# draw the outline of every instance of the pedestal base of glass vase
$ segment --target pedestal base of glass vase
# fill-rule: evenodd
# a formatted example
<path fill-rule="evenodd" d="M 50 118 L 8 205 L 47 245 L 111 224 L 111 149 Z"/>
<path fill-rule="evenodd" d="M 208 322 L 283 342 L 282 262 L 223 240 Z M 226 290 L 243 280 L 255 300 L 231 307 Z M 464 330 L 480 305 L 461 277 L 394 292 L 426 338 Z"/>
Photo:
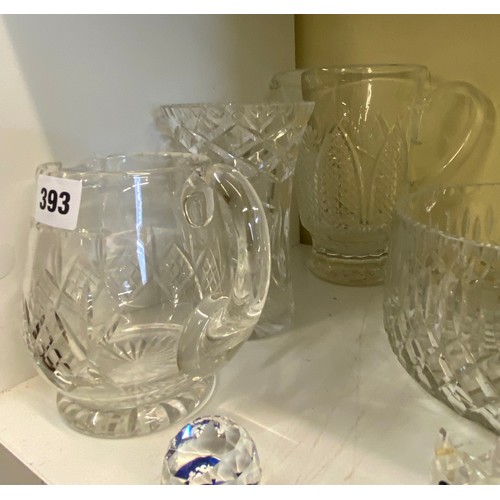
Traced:
<path fill-rule="evenodd" d="M 251 337 L 251 339 L 256 339 L 265 338 L 288 332 L 292 325 L 295 308 L 292 295 L 288 302 L 281 304 L 281 307 L 264 309 L 259 321 L 255 327 Z M 287 295 L 283 294 L 283 295 L 286 299 Z"/>
<path fill-rule="evenodd" d="M 307 266 L 315 275 L 324 280 L 337 284 L 352 286 L 365 286 L 381 284 L 384 280 L 385 272 L 386 255 L 382 255 L 361 257 L 348 257 L 320 252 L 313 248 L 311 256 L 308 261 Z"/>
<path fill-rule="evenodd" d="M 140 397 L 135 399 L 135 405 L 128 407 L 122 404 L 120 408 L 114 408 L 110 405 L 105 408 L 94 407 L 90 402 L 82 402 L 61 394 L 57 395 L 57 407 L 62 417 L 70 427 L 79 432 L 96 437 L 107 438 L 124 438 L 144 435 L 159 431 L 172 424 L 189 416 L 203 406 L 209 399 L 213 392 L 215 384 L 215 376 L 210 376 L 196 381 L 188 387 L 176 394 L 170 393 L 153 401 L 149 399 L 141 403 Z"/>

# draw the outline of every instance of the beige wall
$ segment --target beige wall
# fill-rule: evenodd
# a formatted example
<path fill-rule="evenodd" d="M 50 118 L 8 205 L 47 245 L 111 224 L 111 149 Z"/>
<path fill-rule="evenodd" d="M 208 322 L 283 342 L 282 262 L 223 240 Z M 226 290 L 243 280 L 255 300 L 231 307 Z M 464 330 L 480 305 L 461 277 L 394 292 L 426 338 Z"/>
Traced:
<path fill-rule="evenodd" d="M 373 63 L 416 63 L 428 66 L 435 82 L 443 80 L 465 80 L 476 86 L 491 99 L 498 119 L 500 98 L 500 15 L 354 15 L 296 15 L 296 67 Z M 488 155 L 484 158 L 479 155 L 473 156 L 467 163 L 458 181 L 500 181 L 500 149 L 499 130 L 495 127 Z"/>

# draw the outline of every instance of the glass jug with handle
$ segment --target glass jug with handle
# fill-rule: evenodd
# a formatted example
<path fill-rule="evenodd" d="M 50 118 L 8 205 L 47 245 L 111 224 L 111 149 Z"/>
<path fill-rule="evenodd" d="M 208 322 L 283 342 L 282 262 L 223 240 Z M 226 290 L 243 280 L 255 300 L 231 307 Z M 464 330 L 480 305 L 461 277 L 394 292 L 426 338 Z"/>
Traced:
<path fill-rule="evenodd" d="M 294 100 L 299 87 L 305 100 L 314 102 L 315 106 L 302 142 L 296 173 L 296 187 L 301 223 L 311 234 L 313 250 L 308 265 L 315 274 L 326 280 L 347 285 L 368 285 L 383 281 L 391 221 L 396 200 L 411 189 L 430 184 L 454 183 L 470 155 L 487 151 L 492 134 L 494 109 L 487 97 L 471 84 L 464 82 L 445 82 L 433 87 L 428 68 L 420 65 L 381 64 L 377 65 L 333 66 L 295 70 L 276 75 L 271 82 L 272 96 L 281 98 L 288 92 Z"/>
<path fill-rule="evenodd" d="M 186 153 L 151 153 L 94 158 L 76 166 L 68 167 L 55 163 L 41 165 L 37 172 L 37 202 L 31 232 L 29 256 L 24 291 L 24 337 L 38 370 L 58 391 L 57 406 L 65 421 L 77 431 L 100 437 L 126 437 L 154 432 L 198 409 L 211 394 L 216 370 L 226 363 L 249 336 L 259 318 L 269 286 L 270 248 L 267 224 L 259 198 L 244 177 L 229 167 L 215 164 L 205 156 Z"/>

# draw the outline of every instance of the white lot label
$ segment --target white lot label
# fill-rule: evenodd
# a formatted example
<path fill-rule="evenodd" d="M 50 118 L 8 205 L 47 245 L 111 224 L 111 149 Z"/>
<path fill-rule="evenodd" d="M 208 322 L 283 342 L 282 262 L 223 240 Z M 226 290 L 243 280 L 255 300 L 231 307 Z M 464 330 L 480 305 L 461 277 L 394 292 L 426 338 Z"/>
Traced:
<path fill-rule="evenodd" d="M 82 181 L 43 175 L 39 175 L 38 179 L 37 194 L 37 199 L 35 211 L 35 217 L 36 221 L 55 227 L 65 229 L 72 230 L 76 228 L 77 224 L 81 198 L 82 188 Z"/>

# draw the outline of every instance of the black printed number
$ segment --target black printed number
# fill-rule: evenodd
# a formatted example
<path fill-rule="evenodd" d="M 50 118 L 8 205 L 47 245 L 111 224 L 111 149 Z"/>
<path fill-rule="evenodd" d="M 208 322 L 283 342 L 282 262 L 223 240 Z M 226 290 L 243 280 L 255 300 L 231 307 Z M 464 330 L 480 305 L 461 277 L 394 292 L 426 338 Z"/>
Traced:
<path fill-rule="evenodd" d="M 41 194 L 42 198 L 39 204 L 41 210 L 46 210 L 51 213 L 53 213 L 56 211 L 62 215 L 66 215 L 70 209 L 70 201 L 71 197 L 69 192 L 63 191 L 58 194 L 54 189 L 47 190 L 44 186 L 41 190 Z"/>
<path fill-rule="evenodd" d="M 61 192 L 59 196 L 60 204 L 58 208 L 58 212 L 63 215 L 67 214 L 69 212 L 70 208 L 69 201 L 70 203 L 70 195 L 68 192 L 64 191 L 62 192 Z"/>

